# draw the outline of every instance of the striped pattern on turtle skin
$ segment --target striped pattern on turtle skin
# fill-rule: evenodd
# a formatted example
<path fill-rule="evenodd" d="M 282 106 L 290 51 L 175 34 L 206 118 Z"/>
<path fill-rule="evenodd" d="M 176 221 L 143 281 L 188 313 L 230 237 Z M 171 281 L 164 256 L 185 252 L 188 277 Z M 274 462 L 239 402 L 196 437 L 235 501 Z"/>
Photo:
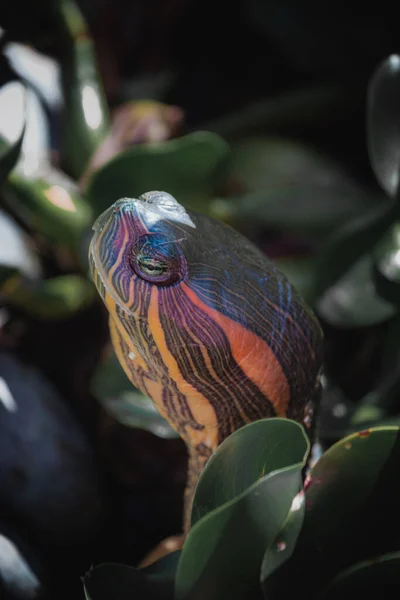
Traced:
<path fill-rule="evenodd" d="M 312 404 L 318 387 L 322 358 L 322 333 L 317 320 L 287 279 L 267 257 L 244 237 L 223 223 L 184 209 L 172 196 L 163 192 L 150 192 L 137 199 L 121 199 L 96 220 L 89 255 L 94 282 L 109 311 L 111 336 L 118 358 L 132 383 L 153 399 L 159 411 L 179 433 L 191 451 L 191 481 L 195 481 L 209 456 L 228 435 L 246 423 L 265 417 L 280 416 L 292 418 L 308 426 L 312 421 Z"/>

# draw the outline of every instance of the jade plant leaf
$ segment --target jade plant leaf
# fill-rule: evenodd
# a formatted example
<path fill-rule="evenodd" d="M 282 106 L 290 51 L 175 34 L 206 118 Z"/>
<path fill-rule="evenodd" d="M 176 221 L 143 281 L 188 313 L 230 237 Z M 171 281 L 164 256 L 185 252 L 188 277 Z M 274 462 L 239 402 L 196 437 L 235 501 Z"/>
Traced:
<path fill-rule="evenodd" d="M 350 423 L 353 427 L 366 427 L 377 425 L 372 421 L 379 421 L 379 425 L 388 424 L 388 420 L 393 422 L 390 424 L 400 424 L 400 418 L 398 411 L 398 394 L 400 383 L 400 349 L 399 345 L 400 327 L 400 317 L 398 311 L 395 316 L 388 324 L 386 332 L 381 345 L 381 351 L 382 363 L 380 369 L 379 379 L 373 388 L 366 394 L 357 403 L 356 409 L 352 415 Z"/>
<path fill-rule="evenodd" d="M 176 577 L 176 598 L 206 598 L 210 600 L 260 598 L 260 573 L 263 556 L 267 547 L 272 544 L 288 516 L 294 499 L 302 487 L 302 473 L 309 450 L 309 441 L 302 427 L 292 420 L 272 418 L 258 421 L 245 426 L 228 437 L 211 457 L 199 479 L 193 502 L 192 525 L 181 552 Z"/>
<path fill-rule="evenodd" d="M 393 54 L 384 60 L 376 70 L 371 79 L 368 92 L 367 121 L 367 133 L 369 156 L 375 175 L 381 186 L 389 196 L 394 197 L 398 193 L 400 168 L 400 78 L 400 55 Z"/>
<path fill-rule="evenodd" d="M 315 299 L 319 298 L 327 289 L 332 287 L 362 256 L 370 253 L 372 248 L 380 241 L 390 226 L 395 221 L 397 209 L 396 204 L 386 200 L 383 204 L 366 211 L 360 216 L 350 221 L 342 226 L 332 234 L 321 248 L 315 260 L 315 284 L 314 293 Z M 371 274 L 371 283 L 373 286 Z"/>
<path fill-rule="evenodd" d="M 122 564 L 106 563 L 96 566 L 85 575 L 83 582 L 86 598 L 88 600 L 143 600 L 173 600 L 174 580 L 176 568 L 180 553 L 179 551 L 168 555 L 149 566 L 142 568 L 134 568 Z"/>
<path fill-rule="evenodd" d="M 373 260 L 371 254 L 366 254 L 353 265 L 348 270 L 341 278 L 320 297 L 315 306 L 318 315 L 331 325 L 341 328 L 363 327 L 384 322 L 395 315 L 397 309 L 394 305 L 378 295 L 373 282 Z"/>
<path fill-rule="evenodd" d="M 305 513 L 305 495 L 302 489 L 294 499 L 290 510 L 286 519 L 276 537 L 267 549 L 264 555 L 261 568 L 261 573 L 260 577 L 262 581 L 266 580 L 268 576 L 276 570 L 286 561 L 290 558 L 294 550 L 303 524 Z"/>
<path fill-rule="evenodd" d="M 359 597 L 386 597 L 386 593 L 392 597 L 398 597 L 400 593 L 400 552 L 394 552 L 363 561 L 352 566 L 340 573 L 335 578 L 321 594 L 318 600 L 332 600 Z"/>
<path fill-rule="evenodd" d="M 77 4 L 69 0 L 63 0 L 59 3 L 60 15 L 66 34 L 65 43 L 65 53 L 61 62 L 61 80 L 65 106 L 64 115 L 63 139 L 62 144 L 66 163 L 70 174 L 77 179 L 82 175 L 92 154 L 104 138 L 108 128 L 108 109 L 105 96 L 96 61 L 93 43 L 83 16 Z"/>
<path fill-rule="evenodd" d="M 49 279 L 35 281 L 22 275 L 18 269 L 2 266 L 0 270 L 0 298 L 5 303 L 19 308 L 37 318 L 47 320 L 57 320 L 67 318 L 74 314 L 78 311 L 87 307 L 95 299 L 95 290 L 93 284 L 85 278 L 78 275 L 62 275 Z"/>
<path fill-rule="evenodd" d="M 374 264 L 373 278 L 375 287 L 379 295 L 386 300 L 396 305 L 400 305 L 400 225 L 396 222 L 390 228 L 386 234 L 373 250 Z"/>
<path fill-rule="evenodd" d="M 275 571 L 266 571 L 263 586 L 265 598 L 271 599 L 289 597 L 299 589 L 307 589 L 310 598 L 318 598 L 320 594 L 338 573 L 358 562 L 371 559 L 377 556 L 398 550 L 400 535 L 400 522 L 397 505 L 400 484 L 398 478 L 398 464 L 400 457 L 400 429 L 396 425 L 359 431 L 337 442 L 313 466 L 305 482 L 305 515 L 303 525 L 293 552 Z M 312 587 L 309 583 L 312 572 Z"/>
<path fill-rule="evenodd" d="M 350 179 L 344 171 L 331 160 L 322 157 L 313 149 L 289 139 L 260 136 L 244 139 L 233 144 L 230 158 L 226 171 L 226 179 L 225 186 L 228 192 L 237 189 L 238 198 L 233 198 L 228 206 L 233 213 L 232 219 L 238 223 L 249 222 L 254 227 L 272 228 L 313 236 L 324 235 L 353 217 L 371 207 L 376 199 Z"/>
<path fill-rule="evenodd" d="M 195 132 L 179 138 L 155 144 L 139 144 L 122 152 L 93 175 L 88 184 L 87 196 L 98 215 L 121 197 L 137 197 L 150 190 L 166 190 L 186 206 L 205 211 L 212 200 L 215 185 L 219 177 L 222 166 L 228 155 L 230 149 L 224 140 L 215 134 L 207 132 Z"/>
<path fill-rule="evenodd" d="M 48 239 L 56 244 L 64 244 L 77 249 L 81 237 L 93 221 L 93 215 L 91 207 L 79 193 L 75 184 L 61 172 L 49 166 L 31 180 L 16 172 L 11 174 L 3 192 L 4 199 L 8 207 L 19 216 L 24 223 L 33 230 L 42 234 Z"/>
<path fill-rule="evenodd" d="M 108 356 L 98 367 L 91 382 L 91 391 L 105 409 L 118 421 L 127 426 L 144 429 L 163 438 L 175 438 L 179 437 L 155 407 L 153 401 L 134 387 L 125 374 L 112 348 L 110 348 Z"/>

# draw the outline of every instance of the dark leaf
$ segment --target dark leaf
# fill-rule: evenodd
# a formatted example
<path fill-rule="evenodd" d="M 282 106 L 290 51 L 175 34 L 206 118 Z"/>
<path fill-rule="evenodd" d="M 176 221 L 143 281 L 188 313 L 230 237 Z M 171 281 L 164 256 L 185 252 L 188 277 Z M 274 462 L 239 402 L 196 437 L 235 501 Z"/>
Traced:
<path fill-rule="evenodd" d="M 342 600 L 364 597 L 392 598 L 399 597 L 400 593 L 400 552 L 393 553 L 373 558 L 356 564 L 337 575 L 319 597 L 320 600 L 335 600 L 339 598 Z"/>
<path fill-rule="evenodd" d="M 155 144 L 143 144 L 137 145 L 121 153 L 93 175 L 88 185 L 87 194 L 96 213 L 100 214 L 118 199 L 125 197 L 138 197 L 142 194 L 151 190 L 167 191 L 175 197 L 184 205 L 206 212 L 213 197 L 213 191 L 221 168 L 228 155 L 229 147 L 219 136 L 206 132 L 198 132 L 172 140 Z"/>
<path fill-rule="evenodd" d="M 42 234 L 56 244 L 64 244 L 76 249 L 84 232 L 93 221 L 93 214 L 90 206 L 84 198 L 80 196 L 74 183 L 62 173 L 48 166 L 41 173 L 37 173 L 35 179 L 29 179 L 17 173 L 11 175 L 4 189 L 4 199 L 10 209 L 14 212 L 33 230 Z"/>
<path fill-rule="evenodd" d="M 72 274 L 62 275 L 49 279 L 34 281 L 22 275 L 18 270 L 5 267 L 0 268 L 0 297 L 4 303 L 21 308 L 29 314 L 45 320 L 57 320 L 67 318 L 78 311 L 87 307 L 95 299 L 95 287 L 86 278 Z"/>
<path fill-rule="evenodd" d="M 398 191 L 400 164 L 400 55 L 393 54 L 384 60 L 377 69 L 370 81 L 368 93 L 367 122 L 367 133 L 370 161 L 376 177 L 382 187 L 390 197 L 395 197 Z"/>
<path fill-rule="evenodd" d="M 295 548 L 290 558 L 264 580 L 264 588 L 267 599 L 290 597 L 299 589 L 307 589 L 310 598 L 316 598 L 337 573 L 360 561 L 385 553 L 397 551 L 400 531 L 397 502 L 400 485 L 397 474 L 400 455 L 400 436 L 398 427 L 378 427 L 356 433 L 341 440 L 330 448 L 313 467 L 305 484 L 306 510 L 303 526 Z M 310 566 L 312 570 L 312 587 L 310 587 Z"/>
<path fill-rule="evenodd" d="M 351 268 L 363 255 L 368 254 L 379 241 L 396 218 L 397 204 L 386 201 L 381 205 L 366 212 L 359 217 L 345 224 L 333 233 L 317 254 L 315 264 L 315 286 L 314 295 L 316 300 L 341 277 L 346 275 Z"/>
<path fill-rule="evenodd" d="M 120 564 L 106 563 L 95 567 L 86 574 L 83 580 L 85 593 L 87 600 L 169 600 L 173 600 L 174 577 L 180 551 L 168 555 L 150 566 L 143 568 L 135 568 Z"/>
<path fill-rule="evenodd" d="M 396 305 L 400 305 L 400 226 L 396 222 L 374 249 L 373 253 L 374 257 L 374 284 L 379 295 L 386 300 Z"/>
<path fill-rule="evenodd" d="M 193 503 L 192 527 L 183 547 L 176 576 L 176 597 L 193 600 L 202 599 L 214 600 L 259 598 L 261 594 L 260 585 L 260 571 L 265 550 L 273 543 L 287 518 L 294 499 L 302 488 L 302 473 L 309 449 L 309 443 L 302 427 L 295 422 L 284 419 L 265 419 L 248 425 L 240 429 L 225 440 L 210 459 L 200 478 Z"/>
<path fill-rule="evenodd" d="M 64 115 L 63 142 L 63 148 L 68 169 L 72 176 L 77 179 L 82 175 L 89 161 L 95 150 L 104 138 L 108 128 L 108 109 L 102 84 L 99 74 L 95 55 L 94 46 L 85 21 L 78 4 L 69 0 L 63 0 L 60 4 L 60 18 L 63 24 L 63 28 L 67 34 L 65 45 L 66 51 L 61 64 L 61 79 L 65 105 Z"/>
<path fill-rule="evenodd" d="M 371 255 L 367 254 L 350 267 L 344 276 L 338 280 L 321 296 L 316 305 L 317 313 L 329 324 L 342 328 L 348 328 L 363 327 L 383 322 L 393 317 L 396 312 L 396 306 L 379 296 L 375 288 L 373 278 L 373 260 Z"/>
<path fill-rule="evenodd" d="M 239 223 L 248 222 L 254 227 L 272 228 L 315 236 L 325 234 L 372 206 L 374 199 L 348 177 L 341 167 L 304 144 L 285 139 L 258 136 L 242 140 L 233 144 L 231 155 L 226 172 L 226 190 L 237 188 L 239 197 L 233 198 L 228 206 L 233 214 L 232 218 Z"/>

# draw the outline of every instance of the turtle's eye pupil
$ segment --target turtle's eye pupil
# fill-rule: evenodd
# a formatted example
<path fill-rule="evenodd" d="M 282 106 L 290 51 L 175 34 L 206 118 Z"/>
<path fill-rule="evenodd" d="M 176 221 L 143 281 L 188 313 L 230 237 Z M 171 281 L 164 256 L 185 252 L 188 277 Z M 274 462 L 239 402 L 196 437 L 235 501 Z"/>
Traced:
<path fill-rule="evenodd" d="M 137 258 L 137 262 L 139 267 L 142 271 L 150 276 L 159 276 L 166 272 L 167 266 L 164 262 L 156 260 L 152 257 L 144 255 L 139 255 Z"/>
<path fill-rule="evenodd" d="M 178 248 L 176 243 L 173 243 L 167 238 L 161 234 L 151 234 L 140 237 L 133 246 L 129 248 L 127 257 L 129 266 L 139 278 L 151 284 L 158 286 L 168 286 L 173 285 L 180 281 L 185 275 L 185 260 Z"/>

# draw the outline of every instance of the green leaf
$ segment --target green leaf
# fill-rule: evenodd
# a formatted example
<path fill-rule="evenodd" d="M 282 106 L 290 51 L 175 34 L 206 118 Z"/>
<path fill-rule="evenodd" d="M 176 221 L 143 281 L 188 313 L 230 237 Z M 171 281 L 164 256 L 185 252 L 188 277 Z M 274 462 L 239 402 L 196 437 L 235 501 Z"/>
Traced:
<path fill-rule="evenodd" d="M 375 287 L 379 295 L 387 301 L 400 306 L 400 225 L 396 222 L 389 230 L 382 240 L 378 243 L 373 252 L 374 258 L 374 281 Z"/>
<path fill-rule="evenodd" d="M 61 80 L 65 103 L 63 135 L 63 148 L 68 169 L 72 176 L 77 179 L 82 175 L 92 154 L 104 138 L 108 127 L 108 108 L 96 61 L 93 42 L 88 31 L 84 18 L 77 4 L 69 0 L 61 0 L 60 5 L 60 16 L 63 20 L 64 29 L 68 34 L 68 44 L 65 44 L 65 55 L 61 65 Z"/>
<path fill-rule="evenodd" d="M 373 389 L 357 402 L 357 407 L 351 419 L 351 425 L 358 425 L 367 423 L 367 426 L 374 425 L 373 421 L 377 420 L 381 426 L 383 420 L 385 423 L 398 412 L 399 402 L 400 370 L 400 349 L 399 345 L 400 327 L 400 315 L 397 313 L 394 319 L 389 322 L 387 328 L 384 338 L 381 345 L 381 364 L 379 378 Z M 400 418 L 398 415 L 396 424 L 400 423 Z"/>
<path fill-rule="evenodd" d="M 246 194 L 237 199 L 232 199 L 231 209 L 233 222 L 246 222 L 257 228 L 269 228 L 315 238 L 320 238 L 328 234 L 351 218 L 371 207 L 371 199 L 356 190 L 351 190 L 339 185 L 324 186 L 303 183 L 299 185 L 279 188 L 263 189 L 253 193 Z"/>
<path fill-rule="evenodd" d="M 303 86 L 298 89 L 291 89 L 280 94 L 256 101 L 208 123 L 206 128 L 217 133 L 230 141 L 241 138 L 245 135 L 262 132 L 287 133 L 299 132 L 303 137 L 305 131 L 321 130 L 326 127 L 327 122 L 331 123 L 348 115 L 350 110 L 359 110 L 360 96 L 359 87 L 353 83 L 337 84 L 330 85 L 325 82 L 316 86 Z"/>
<path fill-rule="evenodd" d="M 91 383 L 91 390 L 104 408 L 118 421 L 127 426 L 144 429 L 163 438 L 175 438 L 180 437 L 159 413 L 151 399 L 144 395 L 134 387 L 125 374 L 113 350 L 111 348 L 109 355 L 98 367 Z"/>
<path fill-rule="evenodd" d="M 252 594 L 260 594 L 260 568 L 265 550 L 275 539 L 287 517 L 294 498 L 302 488 L 302 472 L 309 450 L 308 439 L 301 425 L 286 419 L 262 419 L 245 426 L 228 437 L 211 457 L 199 479 L 193 502 L 192 525 L 181 553 L 176 578 L 176 598 L 205 598 L 209 600 L 240 599 L 253 598 Z"/>
<path fill-rule="evenodd" d="M 312 598 L 316 598 L 337 573 L 355 563 L 384 553 L 396 551 L 400 537 L 400 519 L 397 506 L 400 483 L 398 476 L 398 466 L 400 458 L 400 427 L 377 427 L 351 435 L 341 440 L 330 448 L 313 467 L 305 484 L 306 510 L 303 526 L 293 553 L 288 560 L 281 565 L 264 580 L 264 594 L 270 600 L 290 596 L 300 589 L 309 589 Z M 312 587 L 310 591 L 310 565 L 312 566 Z"/>
<path fill-rule="evenodd" d="M 373 205 L 373 198 L 351 180 L 337 165 L 306 146 L 290 140 L 257 136 L 242 140 L 232 145 L 232 152 L 226 172 L 226 188 L 238 189 L 239 198 L 233 198 L 230 204 L 234 220 L 240 223 L 244 220 L 256 227 L 270 228 L 310 235 L 325 234 Z"/>
<path fill-rule="evenodd" d="M 180 553 L 177 551 L 166 556 L 150 566 L 143 568 L 135 568 L 120 564 L 108 563 L 101 564 L 88 571 L 83 580 L 84 589 L 87 600 L 149 600 L 173 600 L 173 589 L 175 572 Z"/>
<path fill-rule="evenodd" d="M 339 279 L 347 274 L 352 267 L 363 255 L 368 254 L 379 241 L 396 218 L 397 207 L 395 203 L 387 201 L 381 205 L 365 212 L 359 217 L 348 222 L 332 234 L 316 256 L 315 269 L 315 282 L 314 297 L 318 298 Z"/>
<path fill-rule="evenodd" d="M 319 597 L 322 600 L 331 600 L 362 597 L 374 597 L 378 598 L 387 597 L 386 593 L 392 598 L 400 596 L 400 552 L 394 552 L 370 559 L 353 565 L 336 576 Z"/>
<path fill-rule="evenodd" d="M 396 307 L 378 295 L 373 282 L 373 260 L 371 255 L 365 255 L 360 259 L 333 285 L 322 295 L 316 304 L 316 312 L 328 323 L 339 328 L 351 328 L 368 326 L 386 321 L 395 315 Z"/>
<path fill-rule="evenodd" d="M 174 196 L 184 205 L 202 211 L 206 211 L 212 199 L 213 191 L 222 166 L 228 155 L 229 147 L 219 136 L 208 132 L 196 132 L 183 137 L 155 144 L 140 144 L 122 152 L 101 169 L 94 173 L 88 185 L 87 194 L 98 215 L 121 197 L 138 197 L 142 194 L 151 190 L 159 190 L 166 191 Z"/>
<path fill-rule="evenodd" d="M 33 231 L 41 233 L 54 243 L 67 245 L 71 247 L 76 247 L 85 231 L 93 221 L 92 209 L 85 199 L 80 196 L 74 183 L 62 173 L 50 167 L 46 167 L 41 172 L 39 177 L 31 180 L 17 173 L 11 174 L 3 193 L 5 201 L 11 210 L 17 214 Z"/>
<path fill-rule="evenodd" d="M 55 320 L 67 318 L 74 314 L 78 311 L 87 307 L 96 297 L 94 285 L 83 277 L 76 275 L 61 275 L 53 278 L 40 281 L 34 281 L 22 276 L 18 270 L 5 267 L 0 267 L 0 297 L 3 302 L 19 308 L 37 318 L 47 320 Z"/>
<path fill-rule="evenodd" d="M 400 55 L 393 54 L 384 60 L 379 66 L 373 75 L 370 82 L 368 92 L 367 119 L 367 129 L 368 147 L 371 164 L 377 179 L 382 187 L 390 197 L 395 197 L 398 191 L 399 185 L 400 157 L 400 136 L 399 132 L 400 122 Z"/>
<path fill-rule="evenodd" d="M 261 570 L 261 584 L 287 560 L 290 558 L 296 546 L 297 540 L 302 528 L 305 514 L 305 495 L 302 489 L 297 495 L 294 500 L 285 522 L 284 523 L 273 543 L 268 547 L 264 555 Z"/>

